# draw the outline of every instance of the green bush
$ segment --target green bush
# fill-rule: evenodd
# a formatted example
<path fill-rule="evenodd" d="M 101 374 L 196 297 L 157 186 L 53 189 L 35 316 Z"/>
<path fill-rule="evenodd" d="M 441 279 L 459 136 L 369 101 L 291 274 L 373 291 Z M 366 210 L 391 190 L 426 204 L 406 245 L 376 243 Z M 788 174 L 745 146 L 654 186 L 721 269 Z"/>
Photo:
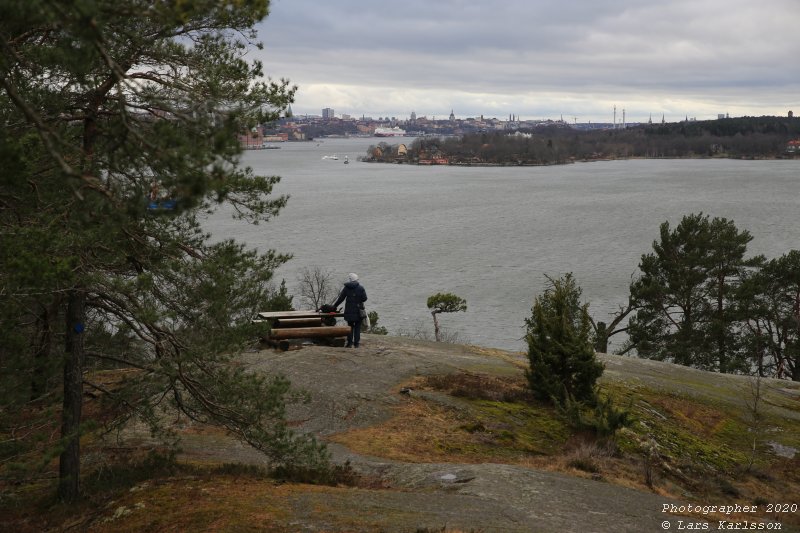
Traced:
<path fill-rule="evenodd" d="M 379 317 L 378 313 L 375 311 L 369 311 L 368 316 L 370 323 L 370 327 L 364 331 L 367 333 L 379 335 L 388 335 L 388 330 L 384 327 L 378 325 Z"/>
<path fill-rule="evenodd" d="M 590 405 L 596 403 L 595 384 L 603 371 L 603 365 L 597 361 L 590 338 L 591 327 L 588 311 L 588 304 L 580 304 L 581 290 L 576 284 L 572 274 L 567 274 L 562 278 L 555 280 L 548 277 L 550 285 L 542 295 L 536 297 L 530 318 L 526 319 L 528 352 L 530 366 L 526 373 L 531 390 L 537 399 L 563 406 L 573 402 Z"/>

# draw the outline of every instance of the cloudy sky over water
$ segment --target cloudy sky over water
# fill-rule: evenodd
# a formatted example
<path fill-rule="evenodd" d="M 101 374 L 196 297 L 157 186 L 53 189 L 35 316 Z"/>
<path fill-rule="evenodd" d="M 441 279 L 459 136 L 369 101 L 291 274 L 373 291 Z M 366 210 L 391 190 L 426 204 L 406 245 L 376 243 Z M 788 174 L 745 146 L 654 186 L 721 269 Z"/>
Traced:
<path fill-rule="evenodd" d="M 268 76 L 288 78 L 300 87 L 293 108 L 295 114 L 320 114 L 323 107 L 332 107 L 338 115 L 407 118 L 413 110 L 419 116 L 445 118 L 452 109 L 458 118 L 478 116 L 505 118 L 512 113 L 524 119 L 559 119 L 611 123 L 615 104 L 619 122 L 625 109 L 627 122 L 655 120 L 710 119 L 723 112 L 735 116 L 800 114 L 800 0 L 404 0 L 397 2 L 366 0 L 272 0 L 270 16 L 259 26 L 259 37 L 266 47 L 252 56 L 262 59 Z"/>

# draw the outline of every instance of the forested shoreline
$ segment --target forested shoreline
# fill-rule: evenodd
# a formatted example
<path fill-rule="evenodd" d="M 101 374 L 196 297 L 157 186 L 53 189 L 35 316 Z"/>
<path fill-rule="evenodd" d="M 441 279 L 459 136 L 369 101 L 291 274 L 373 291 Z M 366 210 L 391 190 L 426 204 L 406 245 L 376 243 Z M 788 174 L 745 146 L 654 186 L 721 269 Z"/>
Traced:
<path fill-rule="evenodd" d="M 381 143 L 368 149 L 363 161 L 420 164 L 516 166 L 563 164 L 582 161 L 635 158 L 712 158 L 761 159 L 791 158 L 799 155 L 788 143 L 800 137 L 800 119 L 792 117 L 744 117 L 709 121 L 688 121 L 677 123 L 649 124 L 609 130 L 580 131 L 566 126 L 550 126 L 529 130 L 485 132 L 445 138 L 425 137 L 415 139 L 410 145 Z"/>

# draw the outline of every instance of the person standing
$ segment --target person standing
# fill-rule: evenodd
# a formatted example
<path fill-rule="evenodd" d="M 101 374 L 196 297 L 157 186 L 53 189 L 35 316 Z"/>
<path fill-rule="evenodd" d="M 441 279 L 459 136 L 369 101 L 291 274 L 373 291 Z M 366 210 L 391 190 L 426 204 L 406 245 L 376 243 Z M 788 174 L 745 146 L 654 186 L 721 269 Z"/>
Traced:
<path fill-rule="evenodd" d="M 358 348 L 360 343 L 360 337 L 361 323 L 363 319 L 362 314 L 362 310 L 364 310 L 364 303 L 367 299 L 367 295 L 365 289 L 359 282 L 358 276 L 354 273 L 349 273 L 348 279 L 332 307 L 337 308 L 343 301 L 345 302 L 344 319 L 350 327 L 350 332 L 347 337 L 346 347 L 353 347 Z"/>

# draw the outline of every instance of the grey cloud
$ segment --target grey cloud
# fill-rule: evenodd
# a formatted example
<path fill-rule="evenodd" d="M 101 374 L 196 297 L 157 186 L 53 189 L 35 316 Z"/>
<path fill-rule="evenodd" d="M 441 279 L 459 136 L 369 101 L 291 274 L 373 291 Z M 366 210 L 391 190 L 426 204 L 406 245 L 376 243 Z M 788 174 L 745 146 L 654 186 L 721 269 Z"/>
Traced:
<path fill-rule="evenodd" d="M 800 45 L 800 34 L 794 26 L 800 15 L 800 3 L 795 0 L 677 0 L 660 2 L 635 0 L 537 1 L 509 0 L 490 3 L 453 0 L 432 2 L 411 0 L 399 4 L 359 0 L 277 0 L 260 33 L 267 46 L 263 57 L 269 74 L 290 77 L 301 86 L 305 84 L 331 84 L 418 89 L 434 89 L 503 95 L 542 92 L 629 94 L 662 98 L 665 93 L 709 100 L 729 98 L 785 104 L 800 88 L 800 76 L 793 56 Z"/>

